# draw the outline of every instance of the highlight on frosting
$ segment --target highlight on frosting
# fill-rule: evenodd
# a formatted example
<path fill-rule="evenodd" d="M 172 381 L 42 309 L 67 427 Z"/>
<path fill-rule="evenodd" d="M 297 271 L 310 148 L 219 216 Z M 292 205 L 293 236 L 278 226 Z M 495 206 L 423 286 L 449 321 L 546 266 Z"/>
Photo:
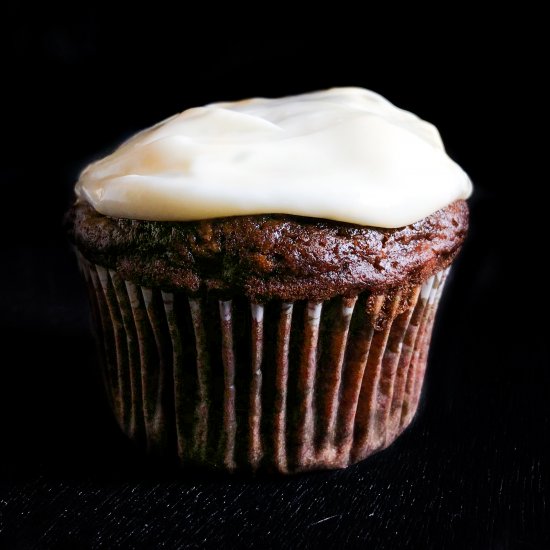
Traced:
<path fill-rule="evenodd" d="M 88 201 L 98 212 L 108 216 L 157 221 L 185 221 L 237 215 L 274 213 L 323 218 L 364 225 L 389 228 L 403 226 L 419 220 L 458 199 L 470 196 L 472 185 L 467 175 L 446 153 L 437 128 L 410 112 L 400 109 L 378 94 L 362 88 L 346 87 L 274 99 L 256 98 L 235 102 L 217 103 L 187 110 L 135 135 L 108 156 L 90 165 L 81 174 L 75 190 L 79 199 Z"/>

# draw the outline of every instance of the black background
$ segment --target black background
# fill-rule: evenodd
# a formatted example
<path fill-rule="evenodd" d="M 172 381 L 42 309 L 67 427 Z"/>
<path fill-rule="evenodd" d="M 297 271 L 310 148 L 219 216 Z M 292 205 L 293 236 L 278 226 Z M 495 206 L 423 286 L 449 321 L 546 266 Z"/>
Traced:
<path fill-rule="evenodd" d="M 3 352 L 0 380 L 0 548 L 154 548 L 253 547 L 492 548 L 542 548 L 550 546 L 548 451 L 550 421 L 547 323 L 536 318 L 548 302 L 544 280 L 540 190 L 544 183 L 529 175 L 530 158 L 519 153 L 531 136 L 527 131 L 537 71 L 529 70 L 530 49 L 519 47 L 513 33 L 475 39 L 471 26 L 463 27 L 456 37 L 427 36 L 414 25 L 407 35 L 387 27 L 381 39 L 342 40 L 327 32 L 322 40 L 291 40 L 280 27 L 277 39 L 237 40 L 238 33 L 222 38 L 199 18 L 143 13 L 140 22 L 95 9 L 38 13 L 25 6 L 11 9 L 6 27 L 7 46 L 3 51 L 5 156 L 1 163 L 2 255 L 0 274 L 0 335 Z M 469 172 L 477 189 L 470 202 L 472 219 L 468 242 L 455 268 L 438 317 L 422 406 L 412 427 L 389 449 L 347 470 L 281 478 L 221 478 L 168 470 L 144 461 L 118 431 L 101 396 L 83 286 L 62 228 L 62 216 L 72 200 L 72 187 L 80 169 L 132 133 L 180 110 L 213 101 L 298 93 L 338 85 L 366 86 L 439 126 L 451 156 Z"/>

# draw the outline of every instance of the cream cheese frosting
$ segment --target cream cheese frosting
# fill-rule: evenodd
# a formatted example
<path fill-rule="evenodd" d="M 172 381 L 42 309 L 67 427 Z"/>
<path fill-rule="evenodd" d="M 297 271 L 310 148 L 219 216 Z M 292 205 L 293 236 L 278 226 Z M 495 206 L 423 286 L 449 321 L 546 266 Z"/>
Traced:
<path fill-rule="evenodd" d="M 400 227 L 422 219 L 458 199 L 467 199 L 473 188 L 466 173 L 446 154 L 439 132 L 433 125 L 394 105 L 377 93 L 361 88 L 348 87 L 331 89 L 275 99 L 257 98 L 234 102 L 216 103 L 187 110 L 135 135 L 108 156 L 88 166 L 81 174 L 75 190 L 78 198 L 87 201 L 101 214 L 115 217 L 162 221 L 185 221 L 237 215 L 275 213 L 314 217 L 385 228 Z"/>

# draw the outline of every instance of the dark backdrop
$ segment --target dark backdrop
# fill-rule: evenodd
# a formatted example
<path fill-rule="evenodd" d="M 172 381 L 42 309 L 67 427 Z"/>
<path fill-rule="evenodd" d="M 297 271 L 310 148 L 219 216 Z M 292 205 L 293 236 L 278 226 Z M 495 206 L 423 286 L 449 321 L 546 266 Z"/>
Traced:
<path fill-rule="evenodd" d="M 425 47 L 417 42 L 425 34 L 414 26 L 407 36 L 387 28 L 383 39 L 340 40 L 330 34 L 316 40 L 222 38 L 200 20 L 145 13 L 139 26 L 125 17 L 84 8 L 77 13 L 41 13 L 24 6 L 12 9 L 5 28 L 8 43 L 4 51 L 4 159 L 1 163 L 2 255 L 0 274 L 1 395 L 0 512 L 0 548 L 294 547 L 455 548 L 544 548 L 550 543 L 548 459 L 549 399 L 547 324 L 535 318 L 548 302 L 538 257 L 545 257 L 538 194 L 542 183 L 527 176 L 530 159 L 518 153 L 531 138 L 526 131 L 536 74 L 526 66 L 527 49 L 519 49 L 513 35 L 475 40 L 468 26 L 456 37 L 427 36 Z M 79 170 L 132 133 L 180 110 L 213 101 L 298 93 L 337 85 L 366 86 L 439 126 L 450 155 L 471 175 L 477 190 L 471 200 L 472 225 L 469 239 L 453 273 L 438 319 L 422 406 L 412 427 L 387 450 L 347 470 L 275 479 L 217 478 L 174 472 L 147 464 L 120 435 L 102 400 L 83 287 L 61 225 Z M 196 38 L 187 35 L 195 26 L 202 30 Z"/>

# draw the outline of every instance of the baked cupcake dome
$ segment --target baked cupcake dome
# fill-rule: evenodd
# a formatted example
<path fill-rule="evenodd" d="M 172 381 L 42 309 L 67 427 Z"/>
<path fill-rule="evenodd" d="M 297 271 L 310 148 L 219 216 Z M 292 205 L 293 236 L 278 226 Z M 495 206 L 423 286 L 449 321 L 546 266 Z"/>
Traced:
<path fill-rule="evenodd" d="M 109 162 L 99 162 L 89 191 L 83 190 L 95 165 L 84 172 L 79 191 L 80 199 L 70 211 L 69 226 L 89 287 L 109 398 L 121 428 L 138 442 L 166 455 L 177 454 L 182 462 L 224 468 L 264 468 L 288 472 L 346 466 L 391 443 L 412 419 L 419 399 L 433 320 L 447 269 L 461 247 L 467 228 L 466 187 L 448 204 L 410 224 L 395 228 L 372 227 L 340 220 L 271 213 L 226 216 L 186 221 L 129 219 L 99 213 L 90 195 L 114 182 L 120 185 L 120 176 L 109 171 Z M 145 153 L 129 141 L 121 163 L 135 163 L 134 157 Z M 164 204 L 165 196 L 157 197 L 150 213 Z M 451 166 L 455 187 L 463 174 Z M 396 209 L 400 216 L 411 214 L 400 204 Z M 357 100 L 357 90 L 351 90 L 352 103 Z M 130 184 L 123 175 L 122 188 Z M 156 193 L 154 182 L 146 183 Z M 133 206 L 124 204 L 125 214 Z"/>

